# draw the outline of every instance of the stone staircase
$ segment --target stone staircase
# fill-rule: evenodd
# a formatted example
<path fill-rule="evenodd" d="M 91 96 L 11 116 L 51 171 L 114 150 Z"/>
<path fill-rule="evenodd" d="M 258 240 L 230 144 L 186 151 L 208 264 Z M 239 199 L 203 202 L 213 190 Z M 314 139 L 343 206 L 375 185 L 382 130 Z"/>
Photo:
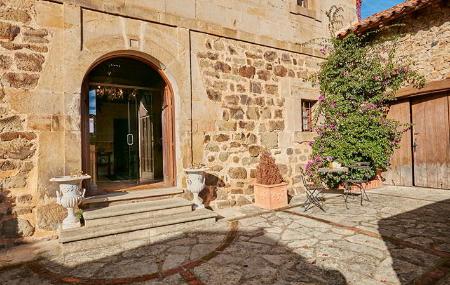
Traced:
<path fill-rule="evenodd" d="M 113 245 L 135 240 L 151 242 L 166 234 L 170 234 L 197 227 L 214 224 L 218 215 L 212 211 L 205 209 L 192 210 L 192 202 L 180 197 L 171 196 L 165 189 L 162 193 L 157 190 L 149 190 L 119 194 L 115 193 L 86 199 L 82 206 L 85 225 L 81 228 L 62 230 L 59 237 L 60 242 L 66 250 L 83 248 L 84 249 Z"/>

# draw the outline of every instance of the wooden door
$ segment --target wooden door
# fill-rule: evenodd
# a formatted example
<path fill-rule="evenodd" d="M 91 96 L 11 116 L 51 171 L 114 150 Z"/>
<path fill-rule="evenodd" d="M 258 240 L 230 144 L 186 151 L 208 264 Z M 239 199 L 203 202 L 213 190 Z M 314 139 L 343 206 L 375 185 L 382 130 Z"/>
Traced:
<path fill-rule="evenodd" d="M 169 86 L 165 85 L 163 93 L 163 108 L 161 116 L 162 118 L 162 133 L 163 155 L 163 160 L 164 180 L 165 184 L 170 185 L 175 185 L 175 164 L 174 141 L 174 113 L 173 108 L 172 93 Z"/>
<path fill-rule="evenodd" d="M 450 189 L 450 139 L 449 98 L 448 94 L 438 94 L 440 95 L 425 96 L 411 101 L 411 116 L 413 125 L 412 130 L 412 144 L 414 167 L 414 186 L 446 189 Z"/>
<path fill-rule="evenodd" d="M 386 183 L 390 185 L 413 186 L 413 162 L 411 144 L 411 130 L 409 129 L 403 133 L 400 143 L 400 147 L 394 151 L 394 153 L 391 158 L 389 170 L 383 175 Z M 404 100 L 395 103 L 397 104 L 392 105 L 387 118 L 393 119 L 403 124 L 409 125 L 411 123 L 410 102 L 409 100 Z"/>

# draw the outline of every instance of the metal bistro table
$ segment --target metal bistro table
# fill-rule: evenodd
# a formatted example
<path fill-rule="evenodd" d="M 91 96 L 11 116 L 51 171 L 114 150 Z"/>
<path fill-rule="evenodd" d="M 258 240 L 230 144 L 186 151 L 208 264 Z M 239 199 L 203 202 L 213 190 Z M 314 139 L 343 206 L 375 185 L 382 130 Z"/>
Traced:
<path fill-rule="evenodd" d="M 318 171 L 321 174 L 348 174 L 349 172 L 349 168 L 347 167 L 342 167 L 330 168 L 324 167 L 326 168 L 319 168 Z M 347 204 L 347 197 L 350 191 L 350 188 L 349 190 L 346 183 L 344 190 L 344 191 L 343 195 L 347 210 L 348 209 Z"/>
<path fill-rule="evenodd" d="M 370 200 L 365 190 L 366 190 L 367 183 L 369 182 L 369 177 L 368 177 L 364 175 L 362 178 L 358 179 L 348 179 L 344 181 L 345 185 L 344 185 L 346 190 L 344 190 L 345 200 L 346 206 L 348 209 L 347 204 L 347 199 L 349 195 L 350 193 L 351 195 L 352 186 L 356 186 L 360 191 L 360 204 L 363 205 L 363 200 L 370 201 Z M 353 173 L 356 171 L 366 171 L 371 169 L 370 164 L 369 162 L 356 162 L 348 166 L 349 170 L 349 173 Z"/>

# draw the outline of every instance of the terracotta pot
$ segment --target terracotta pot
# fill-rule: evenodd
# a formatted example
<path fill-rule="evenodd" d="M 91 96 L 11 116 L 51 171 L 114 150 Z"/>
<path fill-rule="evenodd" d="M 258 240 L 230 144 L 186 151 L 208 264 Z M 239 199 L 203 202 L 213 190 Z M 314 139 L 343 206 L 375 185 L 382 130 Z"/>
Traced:
<path fill-rule="evenodd" d="M 287 183 L 284 183 L 272 185 L 266 185 L 254 183 L 254 187 L 255 201 L 255 205 L 262 208 L 271 210 L 280 208 L 288 206 Z"/>
<path fill-rule="evenodd" d="M 365 188 L 366 190 L 375 189 L 380 187 L 383 185 L 381 176 L 382 170 L 377 170 L 376 172 L 376 176 L 367 183 L 365 183 Z M 352 186 L 351 189 L 353 191 L 359 190 L 360 189 L 356 186 Z M 338 187 L 339 190 L 344 190 L 344 187 L 341 183 Z"/>

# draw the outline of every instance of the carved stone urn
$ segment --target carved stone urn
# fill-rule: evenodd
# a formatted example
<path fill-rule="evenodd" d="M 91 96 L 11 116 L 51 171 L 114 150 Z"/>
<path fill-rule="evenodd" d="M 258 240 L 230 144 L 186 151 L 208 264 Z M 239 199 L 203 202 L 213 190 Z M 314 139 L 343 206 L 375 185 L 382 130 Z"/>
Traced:
<path fill-rule="evenodd" d="M 187 188 L 194 196 L 193 200 L 194 204 L 194 209 L 200 209 L 205 207 L 202 200 L 199 196 L 199 194 L 205 187 L 205 174 L 206 168 L 187 168 L 189 169 L 185 169 L 185 170 L 187 177 Z"/>
<path fill-rule="evenodd" d="M 59 184 L 59 190 L 56 191 L 57 199 L 57 203 L 67 209 L 68 213 L 67 217 L 63 220 L 62 225 L 62 229 L 66 229 L 75 228 L 81 227 L 80 220 L 75 215 L 74 210 L 80 203 L 84 197 L 85 193 L 85 189 L 82 189 L 81 185 L 83 180 L 92 178 L 88 175 L 74 175 L 72 176 L 61 176 L 50 179 L 51 182 L 55 182 Z"/>

